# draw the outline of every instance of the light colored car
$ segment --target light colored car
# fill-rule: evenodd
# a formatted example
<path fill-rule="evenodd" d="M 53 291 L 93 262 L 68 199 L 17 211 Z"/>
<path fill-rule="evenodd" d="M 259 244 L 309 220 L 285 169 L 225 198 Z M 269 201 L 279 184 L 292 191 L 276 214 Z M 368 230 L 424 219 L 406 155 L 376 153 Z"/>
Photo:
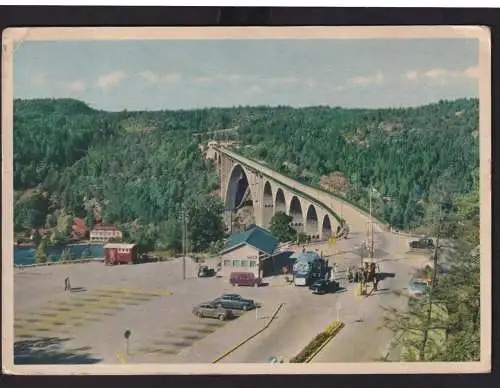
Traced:
<path fill-rule="evenodd" d="M 416 278 L 412 278 L 408 286 L 408 295 L 412 298 L 418 298 L 423 296 L 427 294 L 429 290 L 429 285 L 426 279 Z"/>
<path fill-rule="evenodd" d="M 209 302 L 205 302 L 193 308 L 193 314 L 201 318 L 207 317 L 212 318 L 216 318 L 223 321 L 228 319 L 232 317 L 232 311 L 228 310 L 215 305 Z"/>

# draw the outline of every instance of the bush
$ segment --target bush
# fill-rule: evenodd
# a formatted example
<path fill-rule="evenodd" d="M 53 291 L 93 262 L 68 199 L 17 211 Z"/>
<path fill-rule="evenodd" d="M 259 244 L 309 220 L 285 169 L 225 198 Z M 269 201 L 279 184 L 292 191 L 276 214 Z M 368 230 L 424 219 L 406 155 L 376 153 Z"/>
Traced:
<path fill-rule="evenodd" d="M 289 363 L 302 363 L 306 362 L 309 357 L 321 346 L 331 337 L 334 335 L 342 324 L 337 321 L 332 324 L 326 329 L 322 332 L 315 336 L 313 340 L 296 356 L 291 359 Z"/>

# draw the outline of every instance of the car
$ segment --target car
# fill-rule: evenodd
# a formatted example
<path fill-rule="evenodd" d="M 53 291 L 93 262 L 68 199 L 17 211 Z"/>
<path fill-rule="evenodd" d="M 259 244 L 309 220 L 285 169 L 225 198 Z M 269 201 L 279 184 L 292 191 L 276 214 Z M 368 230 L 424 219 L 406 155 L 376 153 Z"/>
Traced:
<path fill-rule="evenodd" d="M 338 288 L 338 284 L 336 281 L 332 281 L 324 279 L 323 279 L 315 281 L 309 288 L 312 290 L 312 294 L 316 294 L 320 295 L 328 293 L 337 289 Z"/>
<path fill-rule="evenodd" d="M 254 273 L 250 272 L 232 272 L 230 275 L 229 282 L 234 286 L 250 286 L 257 287 L 261 285 L 263 280 L 259 278 L 254 275 Z"/>
<path fill-rule="evenodd" d="M 434 249 L 435 247 L 434 242 L 432 239 L 428 238 L 423 238 L 421 239 L 412 241 L 409 243 L 410 247 L 410 248 L 419 249 Z"/>
<path fill-rule="evenodd" d="M 198 270 L 197 276 L 200 278 L 205 277 L 211 277 L 215 276 L 216 272 L 217 271 L 213 268 L 209 268 L 209 267 L 205 265 L 201 265 Z"/>
<path fill-rule="evenodd" d="M 213 305 L 219 306 L 226 309 L 235 309 L 247 311 L 252 309 L 256 307 L 254 301 L 250 299 L 244 299 L 241 295 L 235 294 L 224 294 L 217 298 L 212 301 Z"/>
<path fill-rule="evenodd" d="M 426 294 L 429 290 L 429 285 L 426 279 L 416 278 L 412 278 L 408 286 L 408 295 L 412 298 L 418 298 Z"/>
<path fill-rule="evenodd" d="M 207 317 L 212 318 L 216 318 L 222 321 L 226 320 L 233 316 L 231 311 L 217 306 L 210 302 L 205 302 L 196 306 L 192 309 L 193 314 L 201 318 Z"/>

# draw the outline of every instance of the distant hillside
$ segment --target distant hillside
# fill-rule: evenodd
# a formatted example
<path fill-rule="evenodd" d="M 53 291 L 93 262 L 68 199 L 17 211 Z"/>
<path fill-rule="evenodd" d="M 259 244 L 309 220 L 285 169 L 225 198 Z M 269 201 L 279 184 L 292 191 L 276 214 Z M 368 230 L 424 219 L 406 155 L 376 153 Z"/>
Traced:
<path fill-rule="evenodd" d="M 379 195 L 373 199 L 374 213 L 399 228 L 412 229 L 427 224 L 429 206 L 439 201 L 446 201 L 451 207 L 454 195 L 469 193 L 478 177 L 479 161 L 479 142 L 478 138 L 479 122 L 478 101 L 474 99 L 461 99 L 454 101 L 441 101 L 435 104 L 414 108 L 366 110 L 356 110 L 322 107 L 295 109 L 284 107 L 271 110 L 261 110 L 251 125 L 244 126 L 240 131 L 241 152 L 257 160 L 264 160 L 274 169 L 306 183 L 324 188 L 348 198 L 354 203 L 367 208 L 369 201 L 368 188 L 371 183 Z"/>
<path fill-rule="evenodd" d="M 14 184 L 19 198 L 16 208 L 16 229 L 22 230 L 48 222 L 58 209 L 64 208 L 74 215 L 91 220 L 97 214 L 107 222 L 125 223 L 139 220 L 143 224 L 159 225 L 176 214 L 181 202 L 213 191 L 218 187 L 217 177 L 211 165 L 203 159 L 195 133 L 239 126 L 238 136 L 244 147 L 238 151 L 268 163 L 271 167 L 296 178 L 340 193 L 356 204 L 367 206 L 367 187 L 371 183 L 384 199 L 374 200 L 375 213 L 400 228 L 413 228 L 426 224 L 426 210 L 438 194 L 451 202 L 454 193 L 468 193 L 472 188 L 479 164 L 478 151 L 478 100 L 468 99 L 441 102 L 417 108 L 372 110 L 317 107 L 296 109 L 289 107 L 244 107 L 170 111 L 114 112 L 97 111 L 80 101 L 68 99 L 16 100 L 14 104 Z M 230 137 L 234 134 L 220 134 L 221 138 Z"/>

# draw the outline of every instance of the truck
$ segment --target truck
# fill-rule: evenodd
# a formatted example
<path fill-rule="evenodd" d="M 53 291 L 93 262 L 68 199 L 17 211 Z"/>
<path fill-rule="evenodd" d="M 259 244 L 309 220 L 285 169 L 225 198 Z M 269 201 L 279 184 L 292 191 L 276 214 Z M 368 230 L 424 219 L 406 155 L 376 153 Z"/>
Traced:
<path fill-rule="evenodd" d="M 293 265 L 293 284 L 296 286 L 307 286 L 320 279 L 325 279 L 328 272 L 327 262 L 316 252 L 308 251 L 306 252 L 298 252 L 289 257 L 296 260 Z"/>

